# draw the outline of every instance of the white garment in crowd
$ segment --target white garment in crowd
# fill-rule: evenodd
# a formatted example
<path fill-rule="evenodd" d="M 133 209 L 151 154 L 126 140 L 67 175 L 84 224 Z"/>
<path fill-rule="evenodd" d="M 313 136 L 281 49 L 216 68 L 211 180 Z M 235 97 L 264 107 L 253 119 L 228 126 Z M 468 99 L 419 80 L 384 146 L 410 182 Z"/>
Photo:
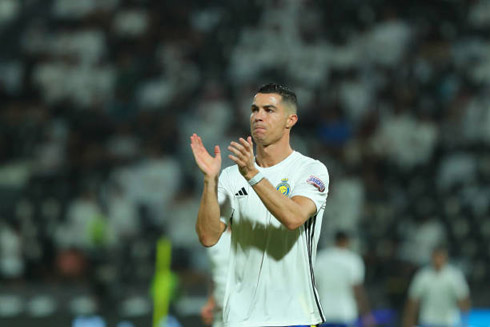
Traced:
<path fill-rule="evenodd" d="M 213 327 L 220 327 L 224 326 L 223 317 L 223 308 L 226 286 L 229 268 L 229 259 L 231 243 L 231 232 L 227 230 L 222 235 L 217 244 L 207 249 L 207 251 L 211 266 L 211 272 L 213 284 L 213 296 L 215 301 L 215 305 Z"/>
<path fill-rule="evenodd" d="M 417 272 L 409 288 L 409 296 L 412 300 L 416 300 L 420 301 L 420 307 L 419 324 L 425 325 L 452 326 L 456 326 L 460 324 L 460 316 L 457 302 L 469 296 L 469 287 L 462 272 L 454 266 L 446 265 L 438 271 L 431 267 L 424 268 Z"/>
<path fill-rule="evenodd" d="M 315 270 L 315 277 L 325 317 L 327 323 L 338 323 L 351 324 L 358 318 L 358 312 L 353 286 L 363 284 L 365 272 L 365 267 L 362 258 L 356 253 L 348 249 L 344 249 L 339 247 L 331 247 L 318 252 Z"/>

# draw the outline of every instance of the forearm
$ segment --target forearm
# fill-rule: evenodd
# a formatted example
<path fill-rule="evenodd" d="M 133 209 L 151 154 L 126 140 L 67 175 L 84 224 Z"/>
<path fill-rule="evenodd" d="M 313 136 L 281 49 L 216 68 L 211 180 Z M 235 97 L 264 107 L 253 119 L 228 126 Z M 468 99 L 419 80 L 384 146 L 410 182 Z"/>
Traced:
<path fill-rule="evenodd" d="M 286 227 L 290 230 L 294 230 L 303 224 L 309 217 L 309 216 L 301 206 L 292 199 L 285 196 L 275 189 L 275 187 L 265 178 L 252 187 L 270 213 Z"/>
<path fill-rule="evenodd" d="M 201 244 L 207 247 L 213 246 L 219 239 L 223 230 L 221 226 L 222 224 L 220 220 L 220 209 L 217 196 L 217 190 L 218 178 L 206 178 L 205 176 L 203 191 L 202 195 L 196 223 L 196 230 Z"/>
<path fill-rule="evenodd" d="M 360 315 L 365 315 L 370 313 L 369 301 L 368 300 L 366 292 L 363 285 L 359 284 L 354 286 L 354 293 L 357 305 L 359 312 Z"/>
<path fill-rule="evenodd" d="M 471 301 L 469 297 L 465 297 L 465 298 L 458 300 L 458 305 L 460 309 L 463 316 L 466 315 L 467 315 L 471 308 Z"/>
<path fill-rule="evenodd" d="M 415 326 L 417 322 L 418 308 L 418 303 L 408 298 L 405 308 L 402 321 L 402 327 L 411 327 Z"/>

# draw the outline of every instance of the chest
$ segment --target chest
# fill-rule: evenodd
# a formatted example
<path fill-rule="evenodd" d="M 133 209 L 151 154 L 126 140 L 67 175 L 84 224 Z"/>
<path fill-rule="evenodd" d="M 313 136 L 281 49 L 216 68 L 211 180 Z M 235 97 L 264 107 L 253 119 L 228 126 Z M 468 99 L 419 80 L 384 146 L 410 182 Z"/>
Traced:
<path fill-rule="evenodd" d="M 455 289 L 455 284 L 451 276 L 447 275 L 437 276 L 439 275 L 430 275 L 426 277 L 425 282 L 423 286 L 423 292 L 428 296 L 440 296 L 445 297 L 454 295 Z"/>
<path fill-rule="evenodd" d="M 237 222 L 240 221 L 247 221 L 253 224 L 259 223 L 262 224 L 270 224 L 280 226 L 280 224 L 270 213 L 260 198 L 255 192 L 253 188 L 244 180 L 235 186 L 233 203 L 234 211 L 233 220 Z M 284 196 L 291 197 L 298 182 L 298 176 L 295 174 L 275 173 L 277 174 L 264 174 L 273 187 Z"/>

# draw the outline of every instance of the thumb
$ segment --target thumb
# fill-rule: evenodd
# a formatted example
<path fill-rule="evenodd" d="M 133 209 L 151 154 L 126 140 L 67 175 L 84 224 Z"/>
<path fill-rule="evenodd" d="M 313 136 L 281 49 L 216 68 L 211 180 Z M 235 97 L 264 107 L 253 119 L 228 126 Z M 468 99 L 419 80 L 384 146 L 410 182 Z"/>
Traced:
<path fill-rule="evenodd" d="M 215 157 L 215 158 L 219 158 L 220 161 L 221 159 L 221 154 L 220 147 L 217 145 L 216 144 L 214 149 Z"/>

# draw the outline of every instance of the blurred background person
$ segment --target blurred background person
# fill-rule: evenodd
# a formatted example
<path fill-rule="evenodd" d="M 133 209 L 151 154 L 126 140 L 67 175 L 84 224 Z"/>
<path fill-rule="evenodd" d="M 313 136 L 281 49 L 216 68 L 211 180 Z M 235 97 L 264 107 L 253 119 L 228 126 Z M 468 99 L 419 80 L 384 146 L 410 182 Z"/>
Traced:
<path fill-rule="evenodd" d="M 416 273 L 410 286 L 403 321 L 403 327 L 422 326 L 466 326 L 467 322 L 467 316 L 470 309 L 470 294 L 468 285 L 463 273 L 458 269 L 448 263 L 448 253 L 446 247 L 437 246 L 432 253 L 432 262 L 430 266 L 421 269 Z"/>
<path fill-rule="evenodd" d="M 350 238 L 348 234 L 342 231 L 335 232 L 335 244 L 318 252 L 315 270 L 315 277 L 326 321 L 321 326 L 354 326 L 360 316 L 364 326 L 371 326 L 375 323 L 374 318 L 371 314 L 365 289 L 363 285 L 365 273 L 365 266 L 362 258 L 356 253 L 349 249 L 350 242 Z"/>
<path fill-rule="evenodd" d="M 201 311 L 201 316 L 203 323 L 207 326 L 220 327 L 224 327 L 223 318 L 223 304 L 227 280 L 229 261 L 229 253 L 231 245 L 231 230 L 229 227 L 223 234 L 217 244 L 206 249 L 211 265 L 211 282 L 209 294 L 206 302 Z"/>

